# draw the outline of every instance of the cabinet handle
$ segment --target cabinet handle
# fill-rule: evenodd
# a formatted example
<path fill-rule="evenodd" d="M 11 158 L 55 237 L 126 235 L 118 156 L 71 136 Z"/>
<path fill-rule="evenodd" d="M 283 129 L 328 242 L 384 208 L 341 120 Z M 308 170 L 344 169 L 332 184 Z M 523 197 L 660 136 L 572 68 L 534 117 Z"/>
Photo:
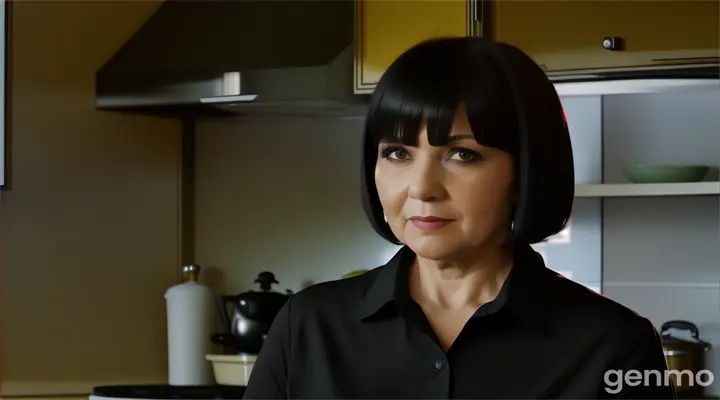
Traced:
<path fill-rule="evenodd" d="M 602 45 L 603 49 L 611 51 L 619 51 L 624 49 L 624 42 L 623 38 L 619 37 L 610 36 L 603 38 Z"/>

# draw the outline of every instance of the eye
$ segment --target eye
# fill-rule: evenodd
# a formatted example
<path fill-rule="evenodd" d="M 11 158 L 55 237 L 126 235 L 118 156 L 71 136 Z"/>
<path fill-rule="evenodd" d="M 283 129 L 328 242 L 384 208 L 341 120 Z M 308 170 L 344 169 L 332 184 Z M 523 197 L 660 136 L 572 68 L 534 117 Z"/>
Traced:
<path fill-rule="evenodd" d="M 451 155 L 451 159 L 458 161 L 465 162 L 472 162 L 477 160 L 482 157 L 476 152 L 468 149 L 462 148 L 454 148 L 450 150 Z"/>
<path fill-rule="evenodd" d="M 409 159 L 409 153 L 405 150 L 401 148 L 394 147 L 390 147 L 383 150 L 381 154 L 383 158 L 398 161 L 404 161 Z"/>

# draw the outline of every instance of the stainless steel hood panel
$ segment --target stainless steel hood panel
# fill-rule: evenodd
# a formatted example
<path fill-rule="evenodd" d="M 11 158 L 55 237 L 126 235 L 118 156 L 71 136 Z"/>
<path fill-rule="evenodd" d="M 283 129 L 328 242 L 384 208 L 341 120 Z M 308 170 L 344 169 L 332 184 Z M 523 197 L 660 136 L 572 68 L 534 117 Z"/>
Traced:
<path fill-rule="evenodd" d="M 167 0 L 158 10 L 114 56 L 99 72 L 100 76 L 116 73 L 202 73 L 307 66 L 327 64 L 353 41 L 353 3 L 348 1 L 198 0 Z"/>

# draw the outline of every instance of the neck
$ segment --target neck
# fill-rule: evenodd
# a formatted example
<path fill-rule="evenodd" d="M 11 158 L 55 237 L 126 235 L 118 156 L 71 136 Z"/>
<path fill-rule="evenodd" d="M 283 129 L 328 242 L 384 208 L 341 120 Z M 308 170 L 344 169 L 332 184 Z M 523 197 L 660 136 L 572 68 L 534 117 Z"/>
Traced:
<path fill-rule="evenodd" d="M 470 308 L 476 308 L 494 299 L 500 290 L 513 265 L 513 254 L 507 250 L 496 248 L 491 251 L 485 250 L 475 252 L 467 256 L 453 260 L 431 260 L 417 257 L 410 274 L 410 294 L 419 303 L 449 310 L 456 310 Z"/>

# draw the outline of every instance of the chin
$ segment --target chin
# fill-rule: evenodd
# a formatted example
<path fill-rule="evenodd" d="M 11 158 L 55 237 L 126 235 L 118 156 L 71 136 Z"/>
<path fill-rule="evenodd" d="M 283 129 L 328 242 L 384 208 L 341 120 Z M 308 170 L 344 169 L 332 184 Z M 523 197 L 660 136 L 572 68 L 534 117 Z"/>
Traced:
<path fill-rule="evenodd" d="M 463 247 L 457 239 L 458 238 L 425 236 L 423 237 L 411 237 L 406 239 L 405 243 L 417 256 L 432 260 L 441 260 L 451 258 L 455 254 L 462 251 Z"/>

